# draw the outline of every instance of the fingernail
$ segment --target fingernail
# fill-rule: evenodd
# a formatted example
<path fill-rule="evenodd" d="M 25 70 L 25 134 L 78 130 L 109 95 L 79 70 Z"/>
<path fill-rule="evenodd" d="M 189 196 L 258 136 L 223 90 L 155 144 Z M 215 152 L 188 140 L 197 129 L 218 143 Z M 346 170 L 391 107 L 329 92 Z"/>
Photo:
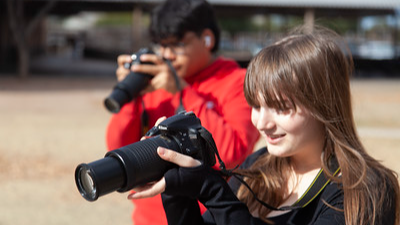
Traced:
<path fill-rule="evenodd" d="M 133 194 L 128 195 L 127 199 L 130 200 L 134 199 L 133 198 L 134 193 L 131 193 Z"/>
<path fill-rule="evenodd" d="M 165 155 L 165 148 L 161 147 L 158 147 L 158 151 L 159 155 Z"/>

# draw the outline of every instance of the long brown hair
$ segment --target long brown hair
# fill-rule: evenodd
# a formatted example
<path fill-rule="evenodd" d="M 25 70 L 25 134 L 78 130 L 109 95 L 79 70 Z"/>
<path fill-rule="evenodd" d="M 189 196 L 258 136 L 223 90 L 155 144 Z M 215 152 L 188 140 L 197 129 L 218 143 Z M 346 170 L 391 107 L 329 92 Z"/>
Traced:
<path fill-rule="evenodd" d="M 261 50 L 259 54 L 253 58 L 248 67 L 244 85 L 245 98 L 252 107 L 259 107 L 259 92 L 263 95 L 264 99 L 269 107 L 280 108 L 284 105 L 283 99 L 288 99 L 293 103 L 299 104 L 308 110 L 314 118 L 322 123 L 325 127 L 326 145 L 321 161 L 325 174 L 334 181 L 342 184 L 344 195 L 344 212 L 346 224 L 355 225 L 374 224 L 382 219 L 383 212 L 390 207 L 396 207 L 396 225 L 399 221 L 399 186 L 396 173 L 385 167 L 366 152 L 357 134 L 352 112 L 350 88 L 350 77 L 353 71 L 353 61 L 350 53 L 337 34 L 330 30 L 320 27 L 315 27 L 311 33 L 303 27 L 295 30 L 292 34 L 280 41 Z M 269 204 L 278 207 L 285 199 L 284 195 L 291 172 L 290 158 L 281 158 L 266 154 L 258 159 L 249 169 L 239 172 L 247 176 L 246 180 L 258 197 Z M 238 192 L 239 199 L 247 204 L 251 212 L 255 212 L 262 220 L 271 211 L 256 202 L 249 191 L 242 185 Z M 335 156 L 341 169 L 341 177 L 334 177 L 332 168 L 328 168 L 330 156 Z M 381 190 L 390 190 L 395 196 L 387 196 Z"/>

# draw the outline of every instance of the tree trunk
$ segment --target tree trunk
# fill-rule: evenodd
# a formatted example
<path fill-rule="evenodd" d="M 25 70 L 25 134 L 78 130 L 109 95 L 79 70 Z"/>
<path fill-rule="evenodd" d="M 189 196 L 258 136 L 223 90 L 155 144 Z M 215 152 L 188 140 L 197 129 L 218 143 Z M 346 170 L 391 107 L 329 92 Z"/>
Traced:
<path fill-rule="evenodd" d="M 27 78 L 29 75 L 30 60 L 29 51 L 29 47 L 26 46 L 26 43 L 21 46 L 18 47 L 19 66 L 18 69 L 18 76 L 23 79 Z"/>
<path fill-rule="evenodd" d="M 52 8 L 57 0 L 53 0 L 48 2 L 36 15 L 27 22 L 24 17 L 24 0 L 7 0 L 7 9 L 10 28 L 13 35 L 15 41 L 19 59 L 18 66 L 18 76 L 22 78 L 27 78 L 29 75 L 30 60 L 29 37 L 40 22 Z"/>

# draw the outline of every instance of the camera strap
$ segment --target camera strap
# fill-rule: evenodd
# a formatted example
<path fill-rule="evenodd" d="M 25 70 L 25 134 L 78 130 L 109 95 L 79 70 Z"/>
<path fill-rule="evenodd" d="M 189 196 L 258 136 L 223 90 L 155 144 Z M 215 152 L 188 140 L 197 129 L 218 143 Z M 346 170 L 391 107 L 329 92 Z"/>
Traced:
<path fill-rule="evenodd" d="M 150 129 L 149 124 L 149 117 L 146 109 L 145 108 L 145 104 L 143 99 L 141 100 L 142 104 L 142 112 L 140 120 L 141 118 L 141 132 L 142 132 L 141 136 L 144 136 L 149 130 Z"/>
<path fill-rule="evenodd" d="M 233 171 L 239 167 L 237 166 L 231 170 L 227 170 L 225 165 L 219 155 L 218 151 L 214 142 L 212 138 L 212 136 L 209 132 L 202 128 L 200 131 L 201 136 L 206 140 L 207 144 L 214 152 L 218 159 L 220 166 L 220 171 L 223 176 L 231 177 L 232 176 L 239 180 L 252 194 L 256 200 L 262 205 L 272 210 L 281 211 L 300 209 L 305 207 L 315 199 L 324 189 L 331 181 L 324 173 L 323 167 L 321 168 L 317 175 L 311 184 L 302 196 L 293 204 L 289 206 L 285 206 L 277 208 L 270 205 L 258 198 L 256 194 L 242 177 L 238 174 Z M 333 176 L 335 176 L 340 172 L 340 168 L 336 159 L 333 155 L 329 160 L 330 165 L 329 166 L 333 172 Z"/>
<path fill-rule="evenodd" d="M 186 111 L 183 105 L 182 96 L 181 90 L 182 90 L 176 71 L 172 65 L 171 61 L 167 59 L 163 58 L 164 61 L 166 62 L 174 77 L 177 89 L 179 92 L 179 105 L 176 111 L 176 114 Z M 142 132 L 142 136 L 146 134 L 149 129 L 149 121 L 148 123 L 149 118 L 147 117 L 149 117 L 145 108 L 145 105 L 143 99 L 142 102 L 142 108 L 143 108 L 141 116 L 141 122 L 142 126 L 141 130 Z"/>
<path fill-rule="evenodd" d="M 232 173 L 230 174 L 240 181 L 252 194 L 255 199 L 262 205 L 272 210 L 279 211 L 283 211 L 300 209 L 305 207 L 315 199 L 324 189 L 331 181 L 324 173 L 322 167 L 319 172 L 311 184 L 302 196 L 293 204 L 289 206 L 284 206 L 277 208 L 270 205 L 261 200 L 257 196 L 247 183 L 243 180 L 241 176 L 236 173 Z M 332 176 L 336 176 L 339 172 L 340 168 L 338 165 L 337 160 L 333 157 L 331 157 L 330 162 L 332 168 L 334 172 Z"/>
<path fill-rule="evenodd" d="M 162 59 L 166 62 L 166 63 L 171 71 L 174 77 L 175 81 L 176 87 L 179 93 L 179 105 L 176 111 L 176 114 L 186 111 L 183 105 L 182 96 L 182 89 L 180 83 L 179 78 L 170 60 L 165 58 Z"/>

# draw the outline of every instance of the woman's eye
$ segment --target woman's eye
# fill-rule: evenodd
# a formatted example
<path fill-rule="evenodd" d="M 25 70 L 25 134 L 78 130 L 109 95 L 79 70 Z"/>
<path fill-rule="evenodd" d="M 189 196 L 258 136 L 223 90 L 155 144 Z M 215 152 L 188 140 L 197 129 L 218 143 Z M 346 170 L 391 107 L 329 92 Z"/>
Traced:
<path fill-rule="evenodd" d="M 284 107 L 278 108 L 276 111 L 279 113 L 283 114 L 287 114 L 291 112 L 292 108 L 293 107 L 286 106 Z"/>
<path fill-rule="evenodd" d="M 277 110 L 278 113 L 283 113 L 287 111 L 287 109 L 280 108 L 278 109 Z"/>

